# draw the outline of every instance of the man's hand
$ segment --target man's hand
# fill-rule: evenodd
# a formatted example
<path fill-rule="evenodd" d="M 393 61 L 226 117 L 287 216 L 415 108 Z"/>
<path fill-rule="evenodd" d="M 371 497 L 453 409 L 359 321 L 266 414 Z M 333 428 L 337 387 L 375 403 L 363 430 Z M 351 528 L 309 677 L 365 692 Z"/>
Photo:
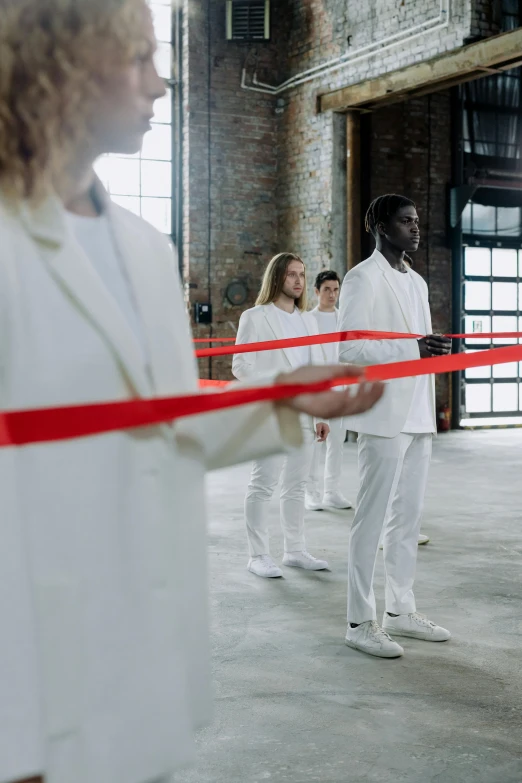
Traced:
<path fill-rule="evenodd" d="M 321 419 L 328 419 L 359 414 L 368 410 L 380 399 L 384 390 L 384 385 L 378 381 L 373 383 L 361 383 L 356 393 L 352 395 L 350 390 L 331 390 L 314 394 L 303 394 L 280 402 L 296 410 Z M 346 377 L 356 377 L 362 374 L 363 369 L 354 365 L 345 364 L 343 365 L 309 366 L 300 368 L 292 372 L 280 374 L 276 379 L 275 384 L 305 384 Z"/>
<path fill-rule="evenodd" d="M 421 358 L 429 358 L 436 356 L 446 355 L 451 353 L 452 343 L 451 338 L 448 338 L 442 335 L 428 335 L 428 336 L 418 340 L 420 355 Z"/>
<path fill-rule="evenodd" d="M 318 442 L 324 442 L 327 438 L 330 432 L 330 426 L 324 422 L 320 422 L 316 424 L 316 434 Z"/>

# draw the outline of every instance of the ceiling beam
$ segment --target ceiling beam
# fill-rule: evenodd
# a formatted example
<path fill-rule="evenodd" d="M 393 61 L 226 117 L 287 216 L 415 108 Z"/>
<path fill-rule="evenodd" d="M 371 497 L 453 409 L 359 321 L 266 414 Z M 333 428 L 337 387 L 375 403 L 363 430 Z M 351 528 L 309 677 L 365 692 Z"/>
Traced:
<path fill-rule="evenodd" d="M 519 66 L 522 61 L 522 27 L 518 29 L 482 40 L 457 49 L 451 52 L 383 75 L 373 79 L 348 86 L 320 95 L 317 102 L 319 111 L 345 111 L 350 109 L 369 110 L 414 97 L 446 89 L 454 85 Z"/>

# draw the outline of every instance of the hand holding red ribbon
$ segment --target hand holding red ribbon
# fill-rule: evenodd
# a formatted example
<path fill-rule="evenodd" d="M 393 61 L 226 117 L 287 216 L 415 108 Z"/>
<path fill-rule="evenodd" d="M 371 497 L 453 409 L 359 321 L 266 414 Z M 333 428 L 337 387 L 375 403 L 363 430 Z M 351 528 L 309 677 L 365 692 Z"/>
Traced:
<path fill-rule="evenodd" d="M 235 389 L 203 394 L 197 393 L 160 399 L 128 401 L 69 406 L 47 409 L 5 412 L 0 415 L 0 446 L 20 445 L 43 442 L 57 441 L 173 421 L 179 418 L 257 402 L 282 400 L 304 394 L 319 393 L 339 385 L 348 385 L 362 381 L 383 381 L 426 374 L 443 373 L 470 368 L 516 361 L 522 361 L 522 344 L 502 348 L 366 367 L 361 377 L 342 377 L 305 385 L 301 384 Z"/>

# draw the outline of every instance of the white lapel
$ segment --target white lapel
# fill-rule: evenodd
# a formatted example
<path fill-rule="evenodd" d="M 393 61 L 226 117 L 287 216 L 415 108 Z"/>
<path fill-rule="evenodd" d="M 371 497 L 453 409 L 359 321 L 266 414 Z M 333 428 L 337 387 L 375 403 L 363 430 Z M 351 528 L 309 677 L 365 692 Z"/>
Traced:
<path fill-rule="evenodd" d="M 276 310 L 275 305 L 266 305 L 263 309 L 263 313 L 269 327 L 276 339 L 283 339 L 285 338 L 278 315 Z M 292 365 L 293 367 L 292 356 L 288 349 L 280 349 L 291 367 Z"/>
<path fill-rule="evenodd" d="M 313 364 L 327 364 L 327 356 L 323 344 L 319 344 L 310 346 L 310 356 Z M 310 336 L 319 334 L 319 327 L 316 318 L 309 312 L 301 314 L 308 333 Z"/>
<path fill-rule="evenodd" d="M 26 228 L 37 244 L 38 248 L 52 275 L 84 312 L 103 336 L 122 369 L 137 396 L 149 397 L 152 390 L 146 372 L 142 356 L 136 337 L 116 303 L 107 291 L 83 251 L 71 234 L 66 223 L 65 211 L 62 204 L 56 196 L 51 196 L 35 207 L 26 203 L 21 206 L 21 217 Z"/>
<path fill-rule="evenodd" d="M 115 240 L 119 249 L 130 280 L 146 340 L 147 352 L 155 393 L 159 396 L 169 393 L 180 385 L 182 370 L 179 362 L 173 358 L 180 357 L 184 351 L 187 341 L 185 324 L 176 332 L 173 325 L 177 302 L 168 302 L 164 308 L 160 306 L 166 295 L 164 288 L 164 276 L 158 273 L 162 268 L 162 259 L 153 258 L 149 264 L 150 252 L 157 253 L 150 245 L 150 239 L 147 233 L 140 230 L 139 224 L 132 220 L 125 220 L 125 214 L 115 205 L 109 202 L 108 211 Z M 191 354 L 182 366 L 192 369 L 193 355 Z M 173 275 L 179 274 L 177 269 L 173 269 Z M 169 253 L 166 247 L 163 252 Z M 173 267 L 176 262 L 172 259 Z"/>
<path fill-rule="evenodd" d="M 417 274 L 413 270 L 411 275 L 415 289 L 422 303 L 424 322 L 425 335 L 431 334 L 432 330 L 431 315 L 428 298 L 425 293 L 425 292 L 419 281 Z"/>
<path fill-rule="evenodd" d="M 411 318 L 410 307 L 405 294 L 397 284 L 395 279 L 394 272 L 388 262 L 378 250 L 375 250 L 372 256 L 383 273 L 386 280 L 390 286 L 397 300 L 408 329 L 410 332 L 414 332 Z"/>

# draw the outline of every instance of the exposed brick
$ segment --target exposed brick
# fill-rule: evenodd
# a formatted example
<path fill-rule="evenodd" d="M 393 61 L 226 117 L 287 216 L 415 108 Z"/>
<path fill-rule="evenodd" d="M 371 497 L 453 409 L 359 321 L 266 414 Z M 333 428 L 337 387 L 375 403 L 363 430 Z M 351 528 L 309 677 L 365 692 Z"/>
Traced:
<path fill-rule="evenodd" d="M 444 16 L 425 34 L 416 28 L 411 37 L 394 42 L 389 39 L 438 16 L 440 3 L 428 0 L 272 0 L 273 41 L 252 46 L 225 40 L 225 3 L 221 0 L 182 0 L 185 11 L 184 50 L 184 252 L 187 301 L 213 301 L 215 335 L 232 336 L 242 310 L 254 303 L 264 267 L 273 254 L 285 248 L 302 254 L 312 278 L 322 268 L 332 266 L 342 271 L 346 261 L 335 251 L 332 176 L 333 124 L 331 114 L 316 114 L 316 98 L 321 93 L 368 79 L 459 47 L 470 37 L 498 32 L 492 0 L 451 0 L 451 18 Z M 415 261 L 419 270 L 428 280 L 435 329 L 446 330 L 451 326 L 450 255 L 446 235 L 446 190 L 450 177 L 450 97 L 443 93 L 375 112 L 371 122 L 371 171 L 364 172 L 371 196 L 391 190 L 407 192 L 417 201 L 425 239 Z M 241 70 L 246 66 L 249 84 L 256 69 L 259 80 L 276 84 L 347 53 L 348 57 L 344 66 L 275 97 L 240 89 Z M 225 300 L 225 289 L 232 279 L 243 279 L 250 290 L 245 306 L 235 308 Z M 212 377 L 230 377 L 230 360 L 213 360 Z M 355 52 L 372 45 L 376 53 L 351 61 Z M 438 383 L 439 402 L 448 399 L 447 380 Z M 209 361 L 201 361 L 201 375 L 209 373 Z M 209 328 L 197 327 L 196 336 L 208 336 Z"/>

